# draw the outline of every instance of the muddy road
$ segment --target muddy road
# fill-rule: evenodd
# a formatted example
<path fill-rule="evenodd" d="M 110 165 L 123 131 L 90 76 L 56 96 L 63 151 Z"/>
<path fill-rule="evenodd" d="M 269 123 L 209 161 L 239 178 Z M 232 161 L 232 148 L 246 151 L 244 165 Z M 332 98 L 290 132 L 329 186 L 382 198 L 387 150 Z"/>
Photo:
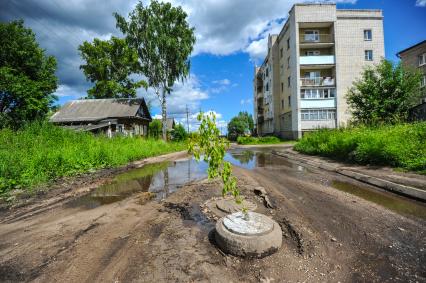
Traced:
<path fill-rule="evenodd" d="M 243 259 L 225 255 L 216 248 L 212 235 L 215 222 L 203 205 L 206 201 L 220 194 L 220 182 L 205 180 L 206 165 L 197 163 L 181 154 L 170 155 L 166 158 L 154 160 L 140 168 L 124 170 L 112 177 L 101 177 L 87 181 L 63 191 L 52 192 L 25 206 L 1 212 L 0 217 L 0 282 L 9 282 L 211 282 L 426 282 L 426 208 L 425 204 L 403 198 L 335 174 L 301 166 L 271 153 L 273 147 L 246 149 L 238 148 L 231 150 L 226 158 L 233 163 L 238 182 L 244 196 L 258 205 L 257 211 L 271 216 L 283 227 L 283 247 L 276 253 L 262 259 Z M 252 192 L 257 185 L 264 187 L 275 205 L 275 209 L 267 209 L 260 198 Z"/>

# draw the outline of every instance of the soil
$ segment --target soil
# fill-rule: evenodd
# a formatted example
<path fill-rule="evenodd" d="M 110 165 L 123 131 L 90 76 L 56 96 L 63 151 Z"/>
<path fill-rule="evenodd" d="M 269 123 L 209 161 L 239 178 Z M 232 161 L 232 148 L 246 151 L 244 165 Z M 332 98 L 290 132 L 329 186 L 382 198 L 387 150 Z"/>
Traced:
<path fill-rule="evenodd" d="M 40 282 L 248 282 L 426 282 L 426 221 L 422 218 L 401 215 L 374 203 L 344 192 L 329 187 L 332 181 L 355 182 L 338 175 L 312 170 L 308 171 L 278 164 L 249 170 L 234 166 L 234 172 L 243 195 L 249 200 L 257 204 L 257 211 L 270 216 L 281 225 L 283 232 L 283 246 L 278 252 L 263 258 L 238 258 L 224 254 L 216 247 L 213 238 L 215 220 L 205 215 L 203 203 L 220 195 L 220 182 L 205 180 L 189 183 L 160 202 L 147 197 L 146 193 L 135 194 L 123 200 L 91 209 L 66 205 L 69 201 L 110 180 L 118 171 L 113 171 L 64 183 L 55 190 L 32 199 L 26 204 L 0 212 L 0 282 L 30 281 Z M 254 193 L 254 188 L 264 187 L 274 208 L 266 208 L 263 199 Z M 178 153 L 150 160 L 149 162 L 181 158 L 184 154 Z"/>

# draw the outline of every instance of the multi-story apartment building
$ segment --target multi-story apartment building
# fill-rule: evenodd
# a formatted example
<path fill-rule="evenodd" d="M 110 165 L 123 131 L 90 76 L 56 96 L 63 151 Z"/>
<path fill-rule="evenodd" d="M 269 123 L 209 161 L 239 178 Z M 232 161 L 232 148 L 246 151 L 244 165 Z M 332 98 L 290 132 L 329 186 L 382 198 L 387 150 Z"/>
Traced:
<path fill-rule="evenodd" d="M 426 40 L 425 40 L 413 46 L 412 46 L 397 53 L 397 55 L 401 60 L 404 65 L 419 69 L 418 70 L 422 73 L 422 77 L 421 86 L 423 90 L 424 95 L 423 99 L 418 103 L 426 103 Z"/>
<path fill-rule="evenodd" d="M 290 11 L 287 20 L 279 34 L 269 36 L 267 56 L 260 67 L 256 67 L 254 81 L 254 117 L 256 130 L 259 135 L 276 135 L 285 138 L 300 138 L 303 132 L 310 131 L 323 127 L 334 128 L 346 124 L 350 118 L 350 114 L 345 97 L 354 80 L 358 78 L 365 66 L 379 63 L 384 56 L 383 16 L 381 10 L 344 10 L 336 9 L 336 4 L 295 4 Z"/>

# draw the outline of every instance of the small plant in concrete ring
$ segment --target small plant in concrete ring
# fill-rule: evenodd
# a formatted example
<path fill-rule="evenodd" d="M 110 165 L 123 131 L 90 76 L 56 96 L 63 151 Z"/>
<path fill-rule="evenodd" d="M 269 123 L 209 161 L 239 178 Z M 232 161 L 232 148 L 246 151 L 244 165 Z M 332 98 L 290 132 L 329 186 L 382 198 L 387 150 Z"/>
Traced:
<path fill-rule="evenodd" d="M 197 115 L 197 119 L 200 123 L 198 131 L 190 140 L 189 145 L 189 152 L 193 154 L 196 160 L 199 161 L 202 159 L 208 164 L 208 178 L 211 179 L 218 177 L 222 180 L 223 184 L 222 195 L 225 196 L 229 194 L 233 196 L 237 204 L 242 204 L 242 199 L 237 184 L 236 178 L 232 174 L 231 164 L 223 159 L 225 158 L 226 151 L 229 147 L 229 142 L 225 139 L 220 137 L 220 132 L 216 125 L 216 118 L 213 112 L 205 114 L 201 112 Z M 243 213 L 247 214 L 247 208 L 243 205 Z"/>

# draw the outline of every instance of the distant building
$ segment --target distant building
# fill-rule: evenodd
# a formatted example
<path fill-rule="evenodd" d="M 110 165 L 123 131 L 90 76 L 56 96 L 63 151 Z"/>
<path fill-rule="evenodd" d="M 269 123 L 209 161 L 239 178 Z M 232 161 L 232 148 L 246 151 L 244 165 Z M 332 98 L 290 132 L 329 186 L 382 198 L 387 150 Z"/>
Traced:
<path fill-rule="evenodd" d="M 109 138 L 115 135 L 138 136 L 148 136 L 148 126 L 152 119 L 144 99 L 142 98 L 134 99 L 93 99 L 75 100 L 67 102 L 63 107 L 50 118 L 50 122 L 71 129 L 78 131 L 89 131 L 95 133 L 101 133 L 106 134 Z"/>
<path fill-rule="evenodd" d="M 418 69 L 421 71 L 422 75 L 421 85 L 423 90 L 423 98 L 419 101 L 419 105 L 411 109 L 410 114 L 410 118 L 413 120 L 426 120 L 426 40 L 403 50 L 396 54 L 401 60 L 404 65 L 413 67 Z"/>
<path fill-rule="evenodd" d="M 175 122 L 174 118 L 168 118 L 167 117 L 166 122 L 167 131 L 170 131 L 174 129 L 176 125 Z M 162 120 L 161 118 L 159 119 L 155 119 L 158 120 L 162 123 Z"/>
<path fill-rule="evenodd" d="M 258 135 L 274 135 L 286 138 L 300 138 L 303 133 L 320 128 L 334 128 L 345 125 L 351 117 L 345 97 L 348 90 L 360 75 L 364 67 L 379 63 L 385 55 L 384 48 L 383 17 L 381 10 L 356 10 L 336 9 L 336 4 L 295 4 L 290 11 L 288 18 L 279 34 L 269 36 L 267 54 L 261 66 L 255 69 L 254 84 L 254 117 L 255 127 Z"/>

